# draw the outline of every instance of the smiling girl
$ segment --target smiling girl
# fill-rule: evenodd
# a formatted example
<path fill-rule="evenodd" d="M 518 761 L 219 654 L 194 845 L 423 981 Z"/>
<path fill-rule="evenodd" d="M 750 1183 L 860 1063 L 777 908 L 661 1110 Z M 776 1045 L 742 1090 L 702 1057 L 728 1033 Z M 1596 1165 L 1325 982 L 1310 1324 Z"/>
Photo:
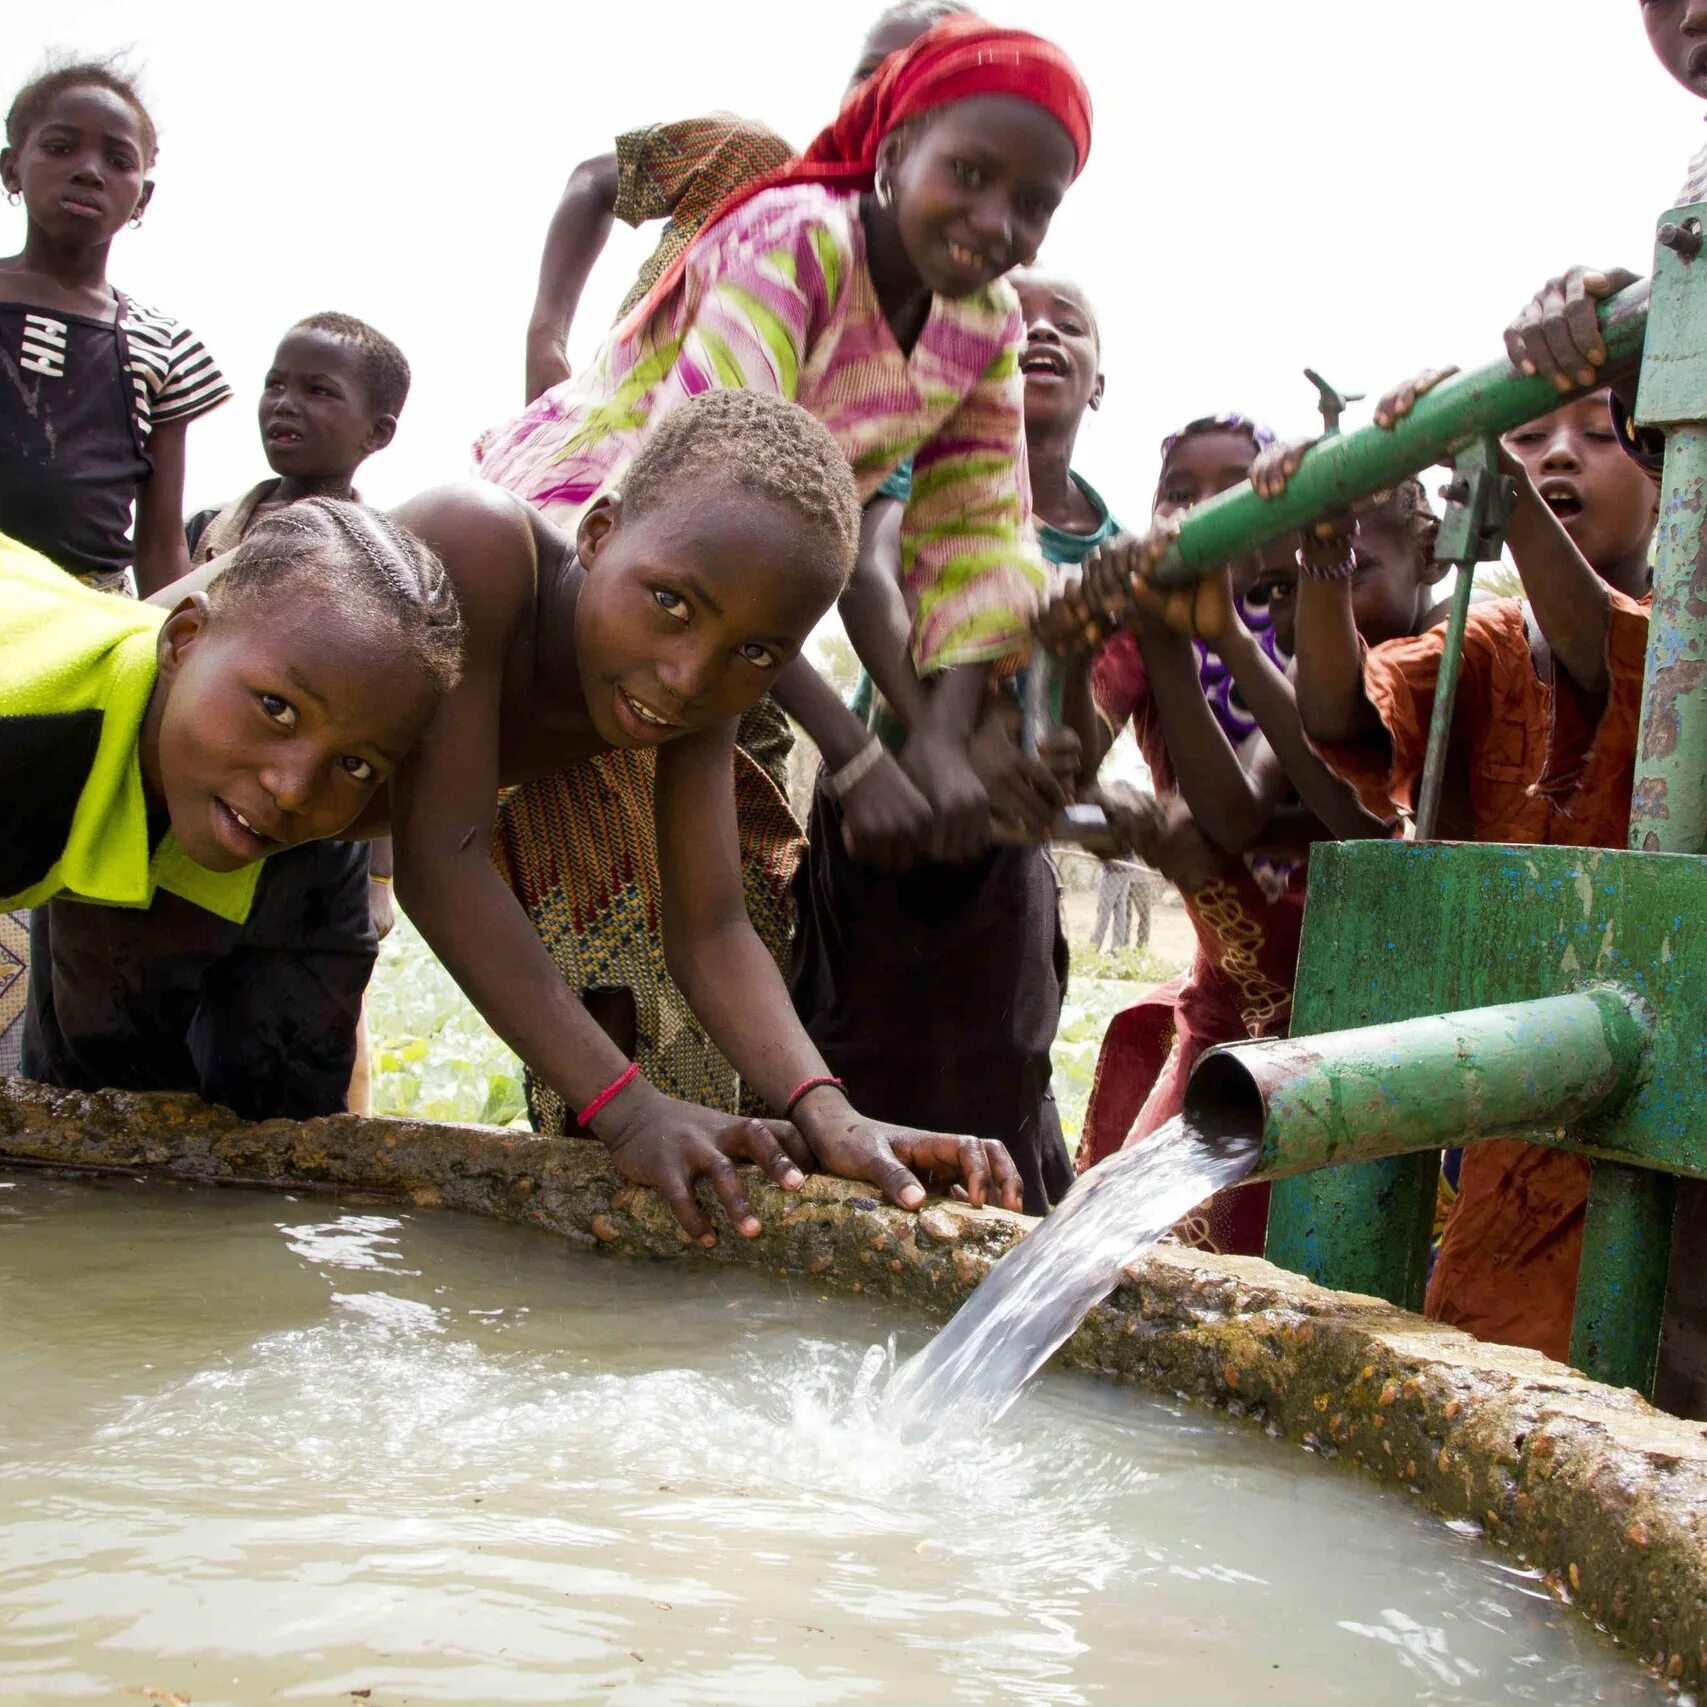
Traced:
<path fill-rule="evenodd" d="M 106 278 L 110 244 L 125 224 L 139 225 L 152 197 L 157 130 L 131 82 L 108 64 L 93 62 L 50 68 L 19 91 L 8 111 L 0 177 L 9 201 L 26 209 L 24 247 L 0 263 L 0 358 L 8 382 L 0 388 L 0 528 L 100 590 L 134 590 L 130 570 L 146 594 L 189 570 L 182 521 L 186 427 L 229 397 L 229 388 L 199 340 L 184 325 L 129 301 Z"/>
<path fill-rule="evenodd" d="M 1043 561 L 1028 527 L 1022 460 L 1024 320 L 1004 274 L 1034 259 L 1062 196 L 1084 165 L 1090 142 L 1089 93 L 1063 52 L 1035 36 L 953 16 L 888 58 L 798 161 L 737 191 L 611 336 L 587 376 L 556 387 L 476 446 L 482 473 L 568 525 L 615 485 L 656 421 L 693 394 L 720 386 L 771 392 L 802 404 L 832 431 L 866 500 L 911 456 L 915 481 L 901 529 L 915 662 L 925 671 L 990 661 L 1026 647 L 1030 615 L 1043 585 Z"/>

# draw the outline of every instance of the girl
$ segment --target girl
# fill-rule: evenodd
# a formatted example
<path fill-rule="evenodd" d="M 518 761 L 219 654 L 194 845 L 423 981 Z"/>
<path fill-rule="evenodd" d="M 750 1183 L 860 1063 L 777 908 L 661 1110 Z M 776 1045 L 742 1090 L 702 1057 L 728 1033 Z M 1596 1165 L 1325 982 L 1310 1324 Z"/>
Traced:
<path fill-rule="evenodd" d="M 1202 638 L 1188 639 L 1152 619 L 1109 640 L 1073 691 L 1090 776 L 1129 717 L 1160 795 L 1182 793 L 1196 830 L 1181 822 L 1178 807 L 1157 816 L 1153 835 L 1138 851 L 1179 879 L 1199 943 L 1192 970 L 1116 1016 L 1102 1045 L 1077 1164 L 1082 1171 L 1129 1142 L 1140 1140 L 1179 1112 L 1190 1070 L 1206 1047 L 1235 1039 L 1279 1034 L 1289 1017 L 1303 907 L 1303 868 L 1299 862 L 1262 860 L 1252 852 L 1290 792 L 1287 774 L 1266 742 L 1229 663 Z M 1267 430 L 1236 414 L 1196 419 L 1165 441 L 1152 518 L 1160 524 L 1245 479 L 1256 454 L 1274 441 Z M 1266 1215 L 1266 1187 L 1219 1195 L 1208 1207 L 1209 1236 L 1221 1250 L 1260 1253 Z M 1227 589 L 1238 609 L 1240 643 L 1272 668 L 1283 668 L 1267 610 L 1245 597 L 1258 572 L 1255 563 L 1244 565 Z M 1063 596 L 1081 626 L 1108 605 L 1093 569 L 1084 588 Z"/>
<path fill-rule="evenodd" d="M 130 301 L 107 281 L 108 251 L 125 224 L 139 225 L 152 197 L 157 132 L 132 83 L 106 63 L 78 63 L 47 71 L 19 91 L 7 115 L 0 178 L 11 204 L 26 208 L 25 246 L 0 264 L 0 341 L 11 382 L 0 390 L 0 524 L 9 534 L 101 590 L 155 590 L 189 570 L 182 512 L 187 427 L 229 397 L 229 387 L 190 329 Z"/>
<path fill-rule="evenodd" d="M 0 789 L 11 803 L 0 865 L 0 903 L 31 905 L 33 946 L 23 1064 L 28 1075 L 60 1086 L 191 1090 L 250 1115 L 325 1113 L 323 1094 L 340 1108 L 350 1069 L 348 1017 L 337 1045 L 340 1000 L 360 1001 L 328 977 L 314 932 L 326 930 L 325 908 L 279 880 L 322 839 L 338 836 L 380 789 L 460 674 L 461 630 L 457 598 L 439 562 L 404 530 L 355 506 L 317 497 L 263 519 L 206 584 L 141 604 L 101 597 L 1 535 Z"/>
<path fill-rule="evenodd" d="M 17 93 L 7 113 L 0 179 L 10 204 L 26 208 L 24 247 L 0 263 L 0 357 L 7 381 L 0 389 L 0 528 L 98 590 L 130 593 L 163 585 L 189 566 L 180 524 L 187 424 L 225 400 L 229 388 L 194 334 L 177 322 L 128 301 L 106 281 L 107 250 L 124 224 L 139 224 L 151 197 L 156 130 L 132 83 L 106 63 L 77 63 L 45 71 Z M 27 965 L 27 916 L 0 914 L 0 1072 L 16 1070 Z"/>
<path fill-rule="evenodd" d="M 484 473 L 567 525 L 619 480 L 653 421 L 711 385 L 767 390 L 797 399 L 831 427 L 867 498 L 915 451 L 921 483 L 903 524 L 903 558 L 918 611 L 914 656 L 925 670 L 976 666 L 951 686 L 944 708 L 963 745 L 982 698 L 987 661 L 1022 647 L 1043 567 L 1023 520 L 1018 308 L 999 276 L 1035 253 L 1056 204 L 1089 150 L 1089 100 L 1060 52 L 1032 37 L 955 16 L 888 58 L 798 164 L 738 191 L 616 330 L 590 374 L 555 388 L 476 448 Z M 606 875 L 585 869 L 564 879 L 558 851 L 569 834 L 594 847 L 624 843 L 622 883 L 636 886 L 639 916 L 655 912 L 656 876 L 644 805 L 651 791 L 645 756 L 599 761 L 600 814 L 592 819 L 552 781 L 521 790 L 506 807 L 499 843 L 526 906 L 547 938 L 567 943 L 608 910 Z M 775 953 L 786 951 L 786 878 L 799 854 L 781 792 L 740 765 L 749 902 Z M 645 1060 L 699 1099 L 720 1065 L 692 1029 L 672 1027 L 666 1063 L 661 1011 L 623 1016 Z M 862 781 L 867 806 L 894 776 L 874 765 Z M 783 680 L 776 696 L 806 722 L 811 712 Z M 565 969 L 581 986 L 602 981 L 574 964 Z M 788 854 L 765 868 L 764 848 Z"/>

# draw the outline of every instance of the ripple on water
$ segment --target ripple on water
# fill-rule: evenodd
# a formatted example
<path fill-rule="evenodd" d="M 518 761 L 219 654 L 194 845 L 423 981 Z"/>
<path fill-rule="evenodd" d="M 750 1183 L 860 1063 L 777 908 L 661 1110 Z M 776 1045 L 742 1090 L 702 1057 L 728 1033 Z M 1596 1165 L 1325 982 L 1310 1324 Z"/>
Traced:
<path fill-rule="evenodd" d="M 526 1231 L 445 1217 L 353 1215 L 232 1195 L 46 1188 L 0 1249 L 0 1281 L 31 1301 L 0 1323 L 0 1434 L 14 1449 L 0 1469 L 0 1699 L 155 1685 L 212 1701 L 320 1700 L 371 1687 L 371 1702 L 719 1702 L 1245 1700 L 1463 1703 L 1658 1700 L 1648 1684 L 1562 1617 L 1531 1580 L 1388 1495 L 1226 1421 L 1087 1381 L 1048 1377 L 998 1428 L 902 1432 L 883 1398 L 897 1358 L 881 1313 L 744 1276 L 596 1261 Z"/>

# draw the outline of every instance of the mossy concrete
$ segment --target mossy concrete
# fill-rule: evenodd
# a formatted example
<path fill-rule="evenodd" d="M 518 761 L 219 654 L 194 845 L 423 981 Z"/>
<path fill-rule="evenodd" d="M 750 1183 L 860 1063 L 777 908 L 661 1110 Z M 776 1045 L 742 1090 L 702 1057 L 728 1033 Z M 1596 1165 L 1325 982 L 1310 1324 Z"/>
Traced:
<path fill-rule="evenodd" d="M 1264 1262 L 1161 1247 L 1141 1261 L 1063 1350 L 1064 1361 L 1221 1407 L 1408 1490 L 1442 1516 L 1480 1523 L 1489 1539 L 1543 1570 L 1555 1593 L 1621 1640 L 1645 1664 L 1688 1687 L 1707 1683 L 1707 1429 L 1658 1413 L 1633 1392 L 1604 1388 L 1535 1353 L 1487 1345 L 1371 1298 L 1332 1292 Z M 620 1182 L 600 1145 L 474 1128 L 354 1117 L 247 1124 L 185 1096 L 67 1092 L 0 1080 L 0 1163 L 162 1175 L 215 1184 L 345 1189 L 528 1223 L 590 1248 L 650 1257 L 738 1263 L 947 1316 L 1031 1221 L 936 1200 L 916 1215 L 898 1210 L 850 1183 L 819 1177 L 787 1195 L 748 1169 L 748 1187 L 766 1230 L 751 1242 L 724 1232 L 714 1250 L 693 1245 L 655 1195 Z"/>

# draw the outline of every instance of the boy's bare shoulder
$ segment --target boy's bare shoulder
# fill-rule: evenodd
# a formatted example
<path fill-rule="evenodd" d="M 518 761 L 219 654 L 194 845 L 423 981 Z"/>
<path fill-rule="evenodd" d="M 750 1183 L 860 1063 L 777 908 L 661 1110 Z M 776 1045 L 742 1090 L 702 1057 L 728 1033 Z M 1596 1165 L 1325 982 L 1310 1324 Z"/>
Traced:
<path fill-rule="evenodd" d="M 522 619 L 533 607 L 540 569 L 562 538 L 531 506 L 489 482 L 471 480 L 431 489 L 399 505 L 393 514 L 440 557 L 457 588 L 466 621 L 474 625 Z"/>

